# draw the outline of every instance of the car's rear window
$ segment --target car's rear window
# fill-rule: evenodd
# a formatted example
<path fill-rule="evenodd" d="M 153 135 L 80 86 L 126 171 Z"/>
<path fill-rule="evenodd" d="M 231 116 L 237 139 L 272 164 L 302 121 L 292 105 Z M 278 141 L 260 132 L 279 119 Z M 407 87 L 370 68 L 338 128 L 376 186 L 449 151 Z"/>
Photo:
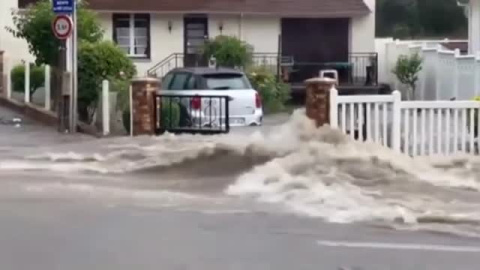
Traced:
<path fill-rule="evenodd" d="M 206 75 L 203 75 L 208 89 L 218 90 L 245 89 L 249 89 L 251 88 L 250 84 L 245 76 L 240 74 L 210 74 Z"/>

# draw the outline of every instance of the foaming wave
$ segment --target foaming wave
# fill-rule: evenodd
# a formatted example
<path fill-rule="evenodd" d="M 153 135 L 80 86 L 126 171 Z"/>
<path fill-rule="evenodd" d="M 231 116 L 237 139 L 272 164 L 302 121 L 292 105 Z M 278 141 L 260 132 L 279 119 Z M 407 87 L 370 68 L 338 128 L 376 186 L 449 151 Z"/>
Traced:
<path fill-rule="evenodd" d="M 327 127 L 317 129 L 310 120 L 297 115 L 290 123 L 284 126 L 283 133 L 274 134 L 280 138 L 293 137 L 287 139 L 289 147 L 293 148 L 282 157 L 278 157 L 244 174 L 225 191 L 230 195 L 251 197 L 264 202 L 283 204 L 294 212 L 316 217 L 320 217 L 332 222 L 344 223 L 362 221 L 378 221 L 403 224 L 477 224 L 480 219 L 478 192 L 480 188 L 480 184 L 473 174 L 465 173 L 472 168 L 464 161 L 460 167 L 457 162 L 450 162 L 449 170 L 440 168 L 438 159 L 412 158 L 375 144 L 350 141 L 347 137 Z M 263 147 L 270 147 L 268 143 Z"/>

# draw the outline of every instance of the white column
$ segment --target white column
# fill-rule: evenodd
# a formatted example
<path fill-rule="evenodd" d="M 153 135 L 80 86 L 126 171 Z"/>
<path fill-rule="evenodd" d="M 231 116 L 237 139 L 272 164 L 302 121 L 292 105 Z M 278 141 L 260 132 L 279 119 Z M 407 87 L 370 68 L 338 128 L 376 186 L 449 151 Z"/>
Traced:
<path fill-rule="evenodd" d="M 25 63 L 25 74 L 24 72 L 25 80 L 24 87 L 25 87 L 24 91 L 25 93 L 24 98 L 25 104 L 30 103 L 30 64 L 27 60 Z"/>
<path fill-rule="evenodd" d="M 478 51 L 480 51 L 480 0 L 470 0 L 470 4 L 468 12 L 469 18 L 469 54 L 474 54 Z"/>
<path fill-rule="evenodd" d="M 109 90 L 109 82 L 105 79 L 102 83 L 102 117 L 103 135 L 105 136 L 109 134 L 110 132 L 110 111 Z"/>
<path fill-rule="evenodd" d="M 45 65 L 45 79 L 44 83 L 45 95 L 45 100 L 44 105 L 46 110 L 50 110 L 51 108 L 51 76 L 50 67 L 49 65 Z"/>
<path fill-rule="evenodd" d="M 5 81 L 6 95 L 7 99 L 11 99 L 12 97 L 12 89 L 11 72 L 12 70 L 10 58 L 6 57 L 4 59 L 4 69 L 6 73 L 6 83 Z"/>
<path fill-rule="evenodd" d="M 460 73 L 459 68 L 458 59 L 460 56 L 460 51 L 459 49 L 455 49 L 454 62 L 455 60 L 454 69 L 454 96 L 458 101 L 459 97 L 459 79 Z"/>
<path fill-rule="evenodd" d="M 334 88 L 330 90 L 330 126 L 335 129 L 338 128 L 338 105 L 337 103 L 338 91 Z"/>
<path fill-rule="evenodd" d="M 394 151 L 400 152 L 401 150 L 401 97 L 401 93 L 398 91 L 394 91 L 393 94 L 394 99 L 393 106 L 393 113 L 392 134 L 392 147 Z"/>

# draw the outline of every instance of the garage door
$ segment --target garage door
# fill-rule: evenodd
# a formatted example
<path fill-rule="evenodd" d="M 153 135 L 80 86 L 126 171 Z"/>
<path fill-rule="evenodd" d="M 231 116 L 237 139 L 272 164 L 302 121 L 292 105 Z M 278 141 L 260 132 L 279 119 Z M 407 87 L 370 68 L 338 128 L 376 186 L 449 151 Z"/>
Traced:
<path fill-rule="evenodd" d="M 349 50 L 349 18 L 331 19 L 307 19 L 287 18 L 282 20 L 282 51 L 284 56 L 293 56 L 295 60 L 296 64 L 290 80 L 293 82 L 299 82 L 316 75 L 320 67 L 320 63 L 333 62 L 347 62 Z"/>

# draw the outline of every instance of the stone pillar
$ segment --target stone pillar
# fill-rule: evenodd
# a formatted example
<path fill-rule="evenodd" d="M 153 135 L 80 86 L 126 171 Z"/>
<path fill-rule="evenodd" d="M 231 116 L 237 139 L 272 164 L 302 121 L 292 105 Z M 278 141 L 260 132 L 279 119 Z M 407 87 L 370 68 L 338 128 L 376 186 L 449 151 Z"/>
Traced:
<path fill-rule="evenodd" d="M 138 78 L 133 80 L 132 81 L 132 105 L 133 109 L 132 112 L 133 128 L 132 133 L 134 136 L 143 135 L 155 135 L 155 114 L 154 101 L 157 92 L 160 88 L 160 80 L 153 78 Z"/>
<path fill-rule="evenodd" d="M 315 121 L 317 127 L 320 127 L 326 124 L 329 124 L 330 118 L 330 91 L 336 83 L 335 79 L 327 78 L 313 78 L 306 81 L 306 111 L 307 117 Z"/>

